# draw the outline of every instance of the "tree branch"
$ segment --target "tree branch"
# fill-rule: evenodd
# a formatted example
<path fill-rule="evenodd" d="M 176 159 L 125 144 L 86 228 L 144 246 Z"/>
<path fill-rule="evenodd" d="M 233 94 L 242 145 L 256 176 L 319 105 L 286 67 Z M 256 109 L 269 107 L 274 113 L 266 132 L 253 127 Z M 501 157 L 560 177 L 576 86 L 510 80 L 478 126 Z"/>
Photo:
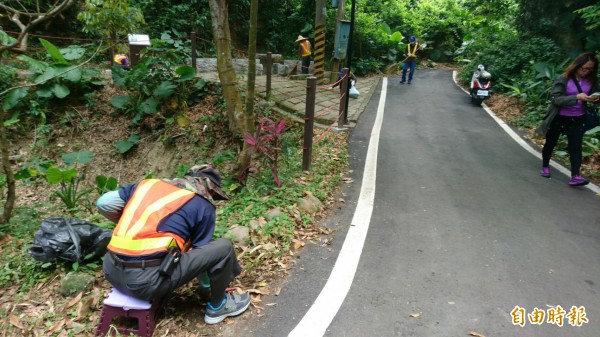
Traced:
<path fill-rule="evenodd" d="M 0 53 L 13 49 L 18 49 L 16 46 L 20 44 L 26 37 L 29 30 L 35 26 L 46 21 L 53 19 L 69 7 L 74 4 L 76 0 L 63 0 L 62 2 L 51 9 L 50 11 L 43 13 L 38 12 L 34 13 L 30 13 L 17 10 L 4 4 L 0 3 L 0 8 L 9 14 L 9 20 L 16 24 L 21 31 L 19 35 L 14 43 L 6 46 L 0 46 Z M 25 24 L 21 21 L 21 16 L 31 19 L 36 18 Z"/>

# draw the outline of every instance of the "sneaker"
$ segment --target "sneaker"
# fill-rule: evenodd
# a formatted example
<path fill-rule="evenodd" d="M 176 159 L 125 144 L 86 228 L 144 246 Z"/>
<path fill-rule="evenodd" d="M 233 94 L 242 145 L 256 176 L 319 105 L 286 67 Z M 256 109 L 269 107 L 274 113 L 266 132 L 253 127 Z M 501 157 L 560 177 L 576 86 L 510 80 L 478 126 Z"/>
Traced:
<path fill-rule="evenodd" d="M 549 166 L 545 166 L 540 170 L 540 174 L 542 177 L 549 178 L 551 177 L 551 173 L 550 168 Z"/>
<path fill-rule="evenodd" d="M 406 83 L 410 85 L 411 83 L 410 79 L 409 81 Z"/>
<path fill-rule="evenodd" d="M 398 83 L 403 84 L 407 81 L 403 80 L 402 80 Z"/>
<path fill-rule="evenodd" d="M 576 175 L 572 176 L 568 183 L 571 186 L 583 186 L 588 184 L 589 182 L 590 181 L 586 179 L 579 175 Z"/>
<path fill-rule="evenodd" d="M 214 324 L 218 323 L 222 321 L 227 317 L 236 316 L 242 313 L 247 309 L 250 304 L 250 295 L 246 293 L 239 295 L 238 294 L 226 293 L 224 299 L 219 308 L 214 308 L 212 304 L 209 302 L 206 307 L 204 320 L 206 324 Z"/>

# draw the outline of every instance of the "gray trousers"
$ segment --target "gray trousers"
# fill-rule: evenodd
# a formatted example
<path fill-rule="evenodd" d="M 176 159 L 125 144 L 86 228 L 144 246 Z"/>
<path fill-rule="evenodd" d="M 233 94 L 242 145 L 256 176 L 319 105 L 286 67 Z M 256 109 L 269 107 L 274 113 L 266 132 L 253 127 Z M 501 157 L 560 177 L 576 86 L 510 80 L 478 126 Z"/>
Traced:
<path fill-rule="evenodd" d="M 106 279 L 116 288 L 122 292 L 141 299 L 150 300 L 164 297 L 195 278 L 202 273 L 207 273 L 210 280 L 211 292 L 211 302 L 217 305 L 221 303 L 226 289 L 230 283 L 241 271 L 232 243 L 227 239 L 221 239 L 210 242 L 200 248 L 196 248 L 181 254 L 180 260 L 170 277 L 159 273 L 160 266 L 141 268 L 136 268 L 117 266 L 109 253 L 104 256 L 103 269 Z"/>

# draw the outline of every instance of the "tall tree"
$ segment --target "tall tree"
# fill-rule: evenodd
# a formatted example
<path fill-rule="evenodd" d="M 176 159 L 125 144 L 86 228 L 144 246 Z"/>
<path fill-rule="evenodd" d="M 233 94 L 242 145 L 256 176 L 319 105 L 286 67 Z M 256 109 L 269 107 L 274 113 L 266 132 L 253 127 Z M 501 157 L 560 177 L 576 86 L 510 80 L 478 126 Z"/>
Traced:
<path fill-rule="evenodd" d="M 587 36 L 590 32 L 585 30 L 583 19 L 574 11 L 590 6 L 598 4 L 597 0 L 548 1 L 542 0 L 519 0 L 520 9 L 518 20 L 518 24 L 521 31 L 542 36 L 548 36 L 553 38 L 555 42 L 565 50 L 580 51 L 584 49 Z"/>
<path fill-rule="evenodd" d="M 243 128 L 242 133 L 245 134 L 254 134 L 256 116 L 254 112 L 255 84 L 256 72 L 256 49 L 258 6 L 258 0 L 251 0 L 250 17 L 250 24 L 248 46 L 248 59 L 249 65 L 248 70 L 247 89 L 244 114 Z M 239 159 L 240 170 L 246 170 L 249 166 L 251 160 L 250 147 L 248 143 L 244 141 L 242 153 Z"/>
<path fill-rule="evenodd" d="M 239 92 L 236 74 L 233 66 L 231 48 L 231 37 L 228 18 L 228 6 L 226 0 L 209 0 L 209 4 L 211 13 L 212 29 L 217 52 L 217 68 L 221 85 L 223 89 L 223 94 L 225 99 L 229 128 L 232 133 L 239 136 L 244 128 L 243 125 L 244 120 L 243 116 L 241 96 Z"/>

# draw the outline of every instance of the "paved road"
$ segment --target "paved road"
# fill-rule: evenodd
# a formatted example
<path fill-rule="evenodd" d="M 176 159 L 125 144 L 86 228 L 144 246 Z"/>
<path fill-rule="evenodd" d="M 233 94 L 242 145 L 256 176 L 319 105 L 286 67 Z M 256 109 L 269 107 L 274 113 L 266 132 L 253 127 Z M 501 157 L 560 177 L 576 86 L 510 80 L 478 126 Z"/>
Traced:
<path fill-rule="evenodd" d="M 324 224 L 338 229 L 331 246 L 309 246 L 301 254 L 297 266 L 278 297 L 266 299 L 264 303 L 278 303 L 265 311 L 262 317 L 246 317 L 240 325 L 244 336 L 287 336 L 293 331 L 292 336 L 398 336 L 439 337 L 468 336 L 472 331 L 488 337 L 507 336 L 600 336 L 600 199 L 589 189 L 567 187 L 567 176 L 556 172 L 551 180 L 538 177 L 540 161 L 510 138 L 483 109 L 470 106 L 468 98 L 452 81 L 450 71 L 419 71 L 412 85 L 400 85 L 397 78 L 390 78 L 386 88 L 378 88 L 353 132 L 350 145 L 353 185 L 342 190 L 347 203 Z M 565 315 L 562 327 L 547 322 L 548 316 L 558 304 L 568 313 L 573 305 L 585 314 L 588 322 L 579 327 L 572 326 Z M 534 326 L 525 318 L 524 327 L 514 325 L 511 312 L 517 306 L 529 315 L 536 307 L 545 313 L 544 323 Z M 359 196 L 370 180 L 362 177 L 372 177 L 374 201 L 366 204 L 373 212 L 358 222 L 354 207 L 364 205 Z M 348 254 L 359 257 L 356 272 L 342 269 L 353 264 L 338 262 Z M 368 153 L 372 131 L 379 143 L 375 160 Z M 386 90 L 385 108 L 378 109 L 379 99 Z M 343 290 L 343 279 L 352 280 L 347 292 Z M 365 232 L 364 247 L 357 238 L 361 230 Z M 354 248 L 344 245 L 344 241 L 360 242 Z M 326 284 L 330 290 L 319 295 Z M 318 332 L 324 320 L 326 330 Z"/>

